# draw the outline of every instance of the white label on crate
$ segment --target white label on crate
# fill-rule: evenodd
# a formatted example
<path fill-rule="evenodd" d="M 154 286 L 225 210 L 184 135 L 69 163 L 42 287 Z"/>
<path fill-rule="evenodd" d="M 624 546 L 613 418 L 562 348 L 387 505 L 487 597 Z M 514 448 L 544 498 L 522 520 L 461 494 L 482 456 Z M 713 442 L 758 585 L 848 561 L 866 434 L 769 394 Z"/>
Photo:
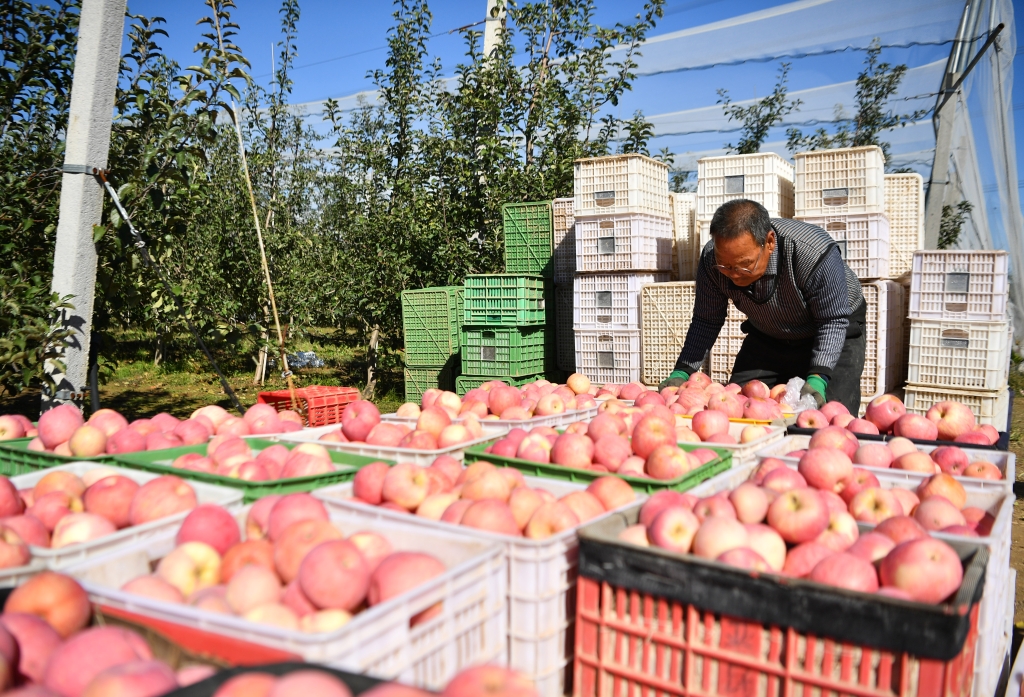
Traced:
<path fill-rule="evenodd" d="M 741 194 L 745 192 L 744 183 L 744 175 L 725 176 L 725 194 Z"/>
<path fill-rule="evenodd" d="M 969 331 L 958 329 L 947 329 L 942 332 L 940 338 L 940 346 L 944 348 L 965 349 L 969 348 Z"/>
<path fill-rule="evenodd" d="M 481 348 L 481 361 L 494 362 L 496 359 L 496 348 L 492 346 L 485 346 Z"/>
<path fill-rule="evenodd" d="M 945 284 L 944 291 L 950 293 L 965 294 L 969 292 L 970 280 L 970 273 L 959 272 L 955 273 L 947 273 L 945 279 Z"/>
<path fill-rule="evenodd" d="M 838 206 L 847 205 L 849 198 L 849 192 L 847 188 L 836 188 L 832 189 L 822 189 L 823 204 L 826 206 Z"/>
<path fill-rule="evenodd" d="M 595 291 L 596 307 L 601 308 L 613 308 L 612 295 L 612 291 Z"/>
<path fill-rule="evenodd" d="M 594 193 L 594 199 L 596 207 L 609 207 L 614 205 L 615 201 L 615 191 L 601 191 Z"/>
<path fill-rule="evenodd" d="M 615 359 L 613 351 L 599 351 L 597 354 L 597 368 L 615 369 Z"/>
<path fill-rule="evenodd" d="M 600 237 L 598 240 L 598 253 L 603 255 L 615 253 L 615 237 Z"/>

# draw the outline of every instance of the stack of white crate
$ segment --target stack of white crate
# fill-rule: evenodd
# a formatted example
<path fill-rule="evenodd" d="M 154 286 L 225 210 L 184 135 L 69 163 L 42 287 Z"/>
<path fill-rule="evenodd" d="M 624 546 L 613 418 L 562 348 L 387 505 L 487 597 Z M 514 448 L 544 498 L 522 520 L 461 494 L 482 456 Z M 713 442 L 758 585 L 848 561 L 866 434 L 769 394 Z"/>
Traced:
<path fill-rule="evenodd" d="M 556 356 L 557 369 L 570 374 L 576 371 L 575 350 L 575 343 L 573 331 L 573 281 L 576 269 L 576 253 L 574 207 L 574 198 L 556 198 L 552 202 L 552 217 L 555 308 Z"/>
<path fill-rule="evenodd" d="M 674 243 L 673 248 L 674 260 L 672 265 L 676 272 L 677 280 L 683 282 L 694 281 L 701 249 L 698 229 L 696 223 L 697 194 L 693 192 L 669 193 L 670 211 L 672 220 Z"/>
<path fill-rule="evenodd" d="M 575 346 L 575 369 L 596 383 L 626 383 L 640 379 L 641 366 L 639 293 L 641 285 L 669 281 L 673 274 L 673 223 L 668 186 L 668 167 L 663 163 L 643 155 L 629 154 L 579 160 L 575 162 L 574 194 L 575 270 L 572 305 Z"/>
<path fill-rule="evenodd" d="M 1009 404 L 1008 381 L 1012 328 L 1008 319 L 1008 254 L 1004 251 L 957 251 L 919 251 L 914 254 L 911 278 L 909 314 L 910 322 L 909 353 L 905 402 L 908 411 L 923 414 L 935 403 L 948 400 L 959 401 L 971 407 L 980 423 L 994 425 L 998 431 L 1006 430 Z"/>

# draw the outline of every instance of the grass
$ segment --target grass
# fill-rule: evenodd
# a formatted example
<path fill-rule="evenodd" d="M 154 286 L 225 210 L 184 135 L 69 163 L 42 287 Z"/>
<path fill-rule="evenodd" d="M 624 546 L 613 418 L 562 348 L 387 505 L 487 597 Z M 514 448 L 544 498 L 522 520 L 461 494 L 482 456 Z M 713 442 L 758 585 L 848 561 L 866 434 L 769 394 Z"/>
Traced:
<path fill-rule="evenodd" d="M 160 412 L 167 412 L 179 417 L 185 417 L 199 407 L 214 403 L 231 410 L 232 405 L 208 361 L 194 346 L 190 335 L 176 336 L 164 344 L 168 359 L 154 366 L 153 355 L 155 336 L 140 332 L 124 332 L 115 337 L 114 359 L 99 388 L 100 406 L 118 410 L 130 419 L 148 417 Z M 357 344 L 354 334 L 331 328 L 319 328 L 289 339 L 289 352 L 314 351 L 326 364 L 321 368 L 293 369 L 295 387 L 315 385 L 346 386 L 364 389 L 366 382 L 365 348 Z M 264 386 L 253 385 L 256 349 L 251 341 L 239 340 L 231 344 L 225 343 L 211 348 L 227 381 L 245 408 L 255 403 L 259 392 L 288 389 L 279 368 L 269 368 Z M 382 412 L 394 411 L 404 400 L 404 386 L 399 356 L 387 355 L 378 374 L 374 400 Z M 0 413 L 20 413 L 34 419 L 39 415 L 40 390 L 30 390 L 18 396 L 0 396 Z"/>

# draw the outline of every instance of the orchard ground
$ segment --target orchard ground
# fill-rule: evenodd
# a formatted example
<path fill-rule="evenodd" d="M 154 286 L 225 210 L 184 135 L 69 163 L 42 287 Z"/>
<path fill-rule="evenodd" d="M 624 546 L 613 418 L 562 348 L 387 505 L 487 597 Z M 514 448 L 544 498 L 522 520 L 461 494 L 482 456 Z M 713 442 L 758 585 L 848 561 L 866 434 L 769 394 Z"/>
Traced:
<path fill-rule="evenodd" d="M 154 337 L 150 334 L 127 332 L 116 336 L 115 363 L 108 369 L 99 389 L 101 406 L 116 409 L 130 418 L 147 417 L 162 411 L 185 417 L 198 407 L 215 402 L 230 410 L 231 405 L 218 380 L 188 335 L 177 336 L 164 344 L 165 359 L 154 365 Z M 366 379 L 365 349 L 359 345 L 354 332 L 328 328 L 312 330 L 289 340 L 289 352 L 314 351 L 325 363 L 323 368 L 295 370 L 296 387 L 318 384 L 364 387 Z M 255 404 L 258 392 L 287 388 L 278 368 L 268 369 L 266 383 L 262 388 L 253 384 L 255 350 L 252 342 L 244 339 L 231 343 L 225 342 L 211 346 L 216 358 L 243 405 Z M 374 399 L 382 413 L 393 412 L 405 399 L 401 354 L 389 354 L 382 359 Z M 1015 502 L 1010 562 L 1017 571 L 1015 622 L 1024 625 L 1024 501 L 1024 497 Z M 1011 386 L 1016 394 L 1009 447 L 1017 456 L 1017 480 L 1024 480 L 1024 377 L 1017 369 L 1019 364 L 1016 360 L 1011 372 Z M 34 389 L 16 397 L 0 395 L 0 413 L 21 413 L 34 419 L 39 415 L 39 391 Z"/>

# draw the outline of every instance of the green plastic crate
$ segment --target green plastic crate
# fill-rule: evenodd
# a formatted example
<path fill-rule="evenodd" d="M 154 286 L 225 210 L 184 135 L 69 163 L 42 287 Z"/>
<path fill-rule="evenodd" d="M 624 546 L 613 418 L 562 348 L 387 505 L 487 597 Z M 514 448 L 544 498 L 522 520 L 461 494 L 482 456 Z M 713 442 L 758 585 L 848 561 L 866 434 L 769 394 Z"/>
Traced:
<path fill-rule="evenodd" d="M 455 387 L 455 379 L 458 373 L 458 357 L 454 356 L 446 365 L 438 367 L 405 366 L 405 387 L 406 401 L 420 403 L 424 392 L 431 388 L 453 391 Z"/>
<path fill-rule="evenodd" d="M 360 468 L 380 459 L 329 450 L 332 462 L 341 467 L 338 471 L 325 474 L 266 481 L 252 481 L 172 467 L 170 463 L 179 456 L 190 453 L 207 454 L 207 443 L 161 450 L 129 453 L 114 456 L 113 462 L 124 467 L 162 474 L 173 474 L 182 478 L 243 490 L 243 503 L 250 503 L 265 496 L 305 492 L 331 485 L 351 481 Z M 273 445 L 282 445 L 292 450 L 298 443 L 275 442 L 260 439 L 247 439 L 252 451 L 260 451 Z M 389 465 L 394 463 L 386 460 Z"/>
<path fill-rule="evenodd" d="M 649 494 L 664 490 L 686 491 L 706 480 L 732 467 L 732 456 L 729 451 L 706 444 L 679 443 L 678 447 L 686 451 L 706 448 L 718 453 L 719 457 L 706 463 L 700 467 L 672 480 L 660 480 L 629 476 L 617 475 L 629 484 L 637 492 Z M 497 456 L 484 452 L 488 444 L 482 444 L 465 449 L 466 463 L 481 460 L 500 466 L 516 468 L 526 475 L 587 484 L 607 474 L 552 464 L 534 462 L 527 460 Z"/>
<path fill-rule="evenodd" d="M 542 374 L 520 378 L 500 377 L 467 375 L 461 376 L 456 379 L 456 392 L 461 397 L 471 390 L 479 387 L 483 384 L 495 380 L 500 380 L 512 386 L 519 387 L 546 377 Z"/>
<path fill-rule="evenodd" d="M 496 327 L 465 327 L 466 342 L 462 349 L 462 371 L 467 375 L 517 378 L 542 374 L 546 371 L 547 333 L 544 325 L 533 327 L 514 328 Z"/>
<path fill-rule="evenodd" d="M 494 274 L 490 275 L 471 275 L 466 277 L 463 322 L 465 326 L 519 326 L 544 325 L 547 321 L 545 278 L 539 275 Z"/>
<path fill-rule="evenodd" d="M 552 209 L 550 201 L 515 204 L 504 204 L 503 209 L 503 222 L 505 253 L 505 273 L 538 274 L 552 279 L 554 272 L 553 254 Z"/>
<path fill-rule="evenodd" d="M 26 448 L 33 438 L 23 438 L 0 442 L 0 475 L 8 477 L 37 471 L 60 465 L 83 461 L 102 463 L 108 463 L 113 461 L 113 456 L 105 455 L 93 457 L 73 457 L 57 455 L 49 452 L 30 451 Z"/>
<path fill-rule="evenodd" d="M 401 295 L 406 364 L 416 366 L 435 366 L 444 365 L 450 357 L 460 352 L 460 329 L 462 322 L 464 288 L 458 285 L 403 291 Z"/>

